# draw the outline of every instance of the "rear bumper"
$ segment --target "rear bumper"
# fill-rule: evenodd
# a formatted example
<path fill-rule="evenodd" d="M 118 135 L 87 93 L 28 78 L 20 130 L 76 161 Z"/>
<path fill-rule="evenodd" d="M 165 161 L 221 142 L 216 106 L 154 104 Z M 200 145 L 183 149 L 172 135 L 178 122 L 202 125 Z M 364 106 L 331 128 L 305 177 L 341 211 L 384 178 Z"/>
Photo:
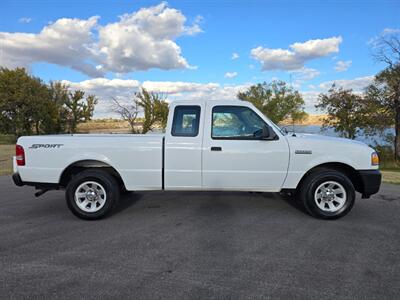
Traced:
<path fill-rule="evenodd" d="M 30 182 L 22 181 L 21 177 L 20 177 L 19 173 L 14 173 L 12 176 L 13 181 L 16 186 L 33 186 L 37 189 L 48 189 L 46 190 L 55 189 L 59 189 L 59 184 L 51 183 L 34 182 Z"/>
<path fill-rule="evenodd" d="M 362 198 L 368 198 L 372 195 L 377 193 L 380 189 L 381 181 L 382 176 L 380 171 L 378 170 L 361 170 L 357 172 L 359 172 L 361 181 L 362 181 L 362 191 L 360 191 L 362 195 Z"/>
<path fill-rule="evenodd" d="M 15 185 L 19 186 L 23 186 L 25 184 L 22 181 L 22 180 L 19 174 L 18 173 L 14 173 L 12 176 L 13 181 Z"/>

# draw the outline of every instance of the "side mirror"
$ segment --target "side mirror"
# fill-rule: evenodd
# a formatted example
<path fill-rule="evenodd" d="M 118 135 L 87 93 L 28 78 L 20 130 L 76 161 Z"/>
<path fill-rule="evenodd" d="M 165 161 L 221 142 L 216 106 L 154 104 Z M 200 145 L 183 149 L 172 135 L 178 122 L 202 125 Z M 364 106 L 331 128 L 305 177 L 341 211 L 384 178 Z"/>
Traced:
<path fill-rule="evenodd" d="M 265 124 L 262 130 L 262 139 L 267 140 L 274 140 L 276 137 L 277 136 L 273 129 L 269 125 Z"/>

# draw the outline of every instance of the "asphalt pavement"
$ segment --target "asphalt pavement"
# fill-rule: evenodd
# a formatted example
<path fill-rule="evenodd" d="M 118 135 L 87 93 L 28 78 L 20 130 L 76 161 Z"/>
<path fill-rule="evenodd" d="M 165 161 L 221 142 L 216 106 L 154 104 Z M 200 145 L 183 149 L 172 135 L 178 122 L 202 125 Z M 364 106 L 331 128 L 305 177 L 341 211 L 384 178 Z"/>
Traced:
<path fill-rule="evenodd" d="M 33 197 L 33 187 L 14 187 L 10 178 L 2 176 L 0 180 L 0 298 L 70 298 L 193 299 L 258 299 L 273 298 L 296 299 L 400 299 L 400 185 L 383 185 L 380 193 L 369 199 L 358 198 L 352 211 L 342 219 L 331 221 L 318 220 L 306 215 L 293 201 L 281 199 L 277 194 L 215 192 L 140 192 L 124 196 L 119 207 L 109 218 L 99 221 L 85 221 L 78 219 L 68 211 L 62 191 L 51 191 L 39 198 Z"/>

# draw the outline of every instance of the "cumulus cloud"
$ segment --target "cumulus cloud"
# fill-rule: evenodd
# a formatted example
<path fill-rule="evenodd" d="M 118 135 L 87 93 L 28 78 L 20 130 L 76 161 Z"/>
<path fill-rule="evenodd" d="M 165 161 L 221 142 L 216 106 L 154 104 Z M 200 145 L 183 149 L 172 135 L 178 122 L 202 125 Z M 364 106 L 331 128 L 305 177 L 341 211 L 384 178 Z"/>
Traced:
<path fill-rule="evenodd" d="M 185 34 L 192 35 L 200 31 L 198 24 L 191 27 L 185 26 L 186 18 L 180 11 L 167 7 L 167 4 L 164 2 L 159 5 L 147 8 L 143 8 L 136 12 L 123 15 L 118 22 L 107 24 L 99 29 L 99 41 L 98 46 L 99 52 L 99 56 L 104 58 L 101 61 L 104 68 L 113 72 L 124 73 L 140 70 L 147 70 L 151 68 L 158 68 L 166 70 L 173 69 L 188 68 L 189 64 L 181 54 L 181 48 L 173 41 L 178 37 Z"/>
<path fill-rule="evenodd" d="M 236 72 L 226 72 L 224 75 L 225 78 L 233 78 L 237 76 L 239 74 Z"/>
<path fill-rule="evenodd" d="M 352 62 L 351 60 L 347 61 L 345 61 L 339 60 L 338 62 L 337 60 L 335 67 L 334 66 L 335 71 L 339 72 L 343 72 L 347 70 L 351 66 Z"/>
<path fill-rule="evenodd" d="M 333 53 L 339 52 L 339 46 L 343 39 L 339 36 L 323 39 L 310 40 L 302 43 L 297 42 L 289 46 L 290 49 L 284 49 L 276 48 L 278 49 L 265 48 L 260 46 L 251 50 L 251 56 L 262 63 L 262 70 L 292 70 L 301 69 L 306 62 L 314 59 L 327 56 Z"/>
<path fill-rule="evenodd" d="M 0 65 L 11 68 L 24 66 L 28 66 L 34 62 L 47 62 L 69 67 L 87 74 L 91 76 L 96 76 L 101 75 L 92 64 L 85 61 L 91 57 L 91 49 L 93 46 L 91 30 L 97 25 L 98 17 L 92 17 L 86 20 L 72 19 L 63 18 L 43 28 L 41 32 L 37 34 L 25 33 L 14 33 L 0 32 L 0 38 L 2 46 L 2 54 L 0 57 Z"/>
<path fill-rule="evenodd" d="M 232 54 L 231 59 L 234 60 L 238 59 L 239 58 L 239 54 L 235 52 L 233 53 Z"/>
<path fill-rule="evenodd" d="M 210 91 L 219 88 L 219 84 L 213 83 L 207 83 L 205 84 L 201 83 L 187 82 L 157 81 L 143 81 L 142 87 L 150 91 L 160 93 L 171 95 L 184 93 L 197 92 L 201 90 L 206 91 Z"/>
<path fill-rule="evenodd" d="M 187 25 L 187 20 L 181 11 L 168 7 L 166 1 L 161 4 L 141 9 L 131 14 L 125 14 L 116 22 L 107 24 L 103 26 L 98 24 L 99 17 L 95 16 L 86 20 L 62 18 L 53 23 L 46 26 L 38 34 L 0 32 L 0 39 L 2 43 L 2 55 L 0 59 L 0 65 L 8 67 L 28 66 L 34 62 L 46 62 L 69 67 L 93 77 L 103 76 L 106 72 L 125 73 L 140 70 L 147 70 L 153 68 L 159 68 L 164 70 L 190 68 L 188 63 L 181 53 L 181 49 L 175 42 L 176 38 L 185 35 L 193 35 L 202 31 L 199 25 L 202 17 L 197 17 L 192 25 Z"/>
<path fill-rule="evenodd" d="M 372 76 L 357 77 L 359 78 L 349 79 L 345 79 L 328 81 L 324 82 L 319 85 L 320 89 L 324 90 L 324 91 L 328 90 L 334 83 L 337 87 L 341 87 L 345 89 L 352 89 L 353 91 L 360 92 L 373 82 L 374 78 L 374 76 L 370 75 Z"/>

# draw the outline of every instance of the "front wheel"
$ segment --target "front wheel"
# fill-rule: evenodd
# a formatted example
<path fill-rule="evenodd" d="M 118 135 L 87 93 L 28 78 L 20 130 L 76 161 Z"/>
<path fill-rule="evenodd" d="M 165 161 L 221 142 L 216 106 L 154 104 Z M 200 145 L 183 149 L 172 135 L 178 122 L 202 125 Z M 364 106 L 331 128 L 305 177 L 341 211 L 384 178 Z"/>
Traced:
<path fill-rule="evenodd" d="M 91 220 L 101 219 L 110 213 L 115 204 L 118 200 L 120 195 L 119 187 L 118 183 L 113 176 L 106 172 L 101 170 L 86 170 L 75 176 L 69 183 L 66 189 L 66 200 L 69 208 L 73 214 L 82 219 Z"/>
<path fill-rule="evenodd" d="M 355 199 L 355 190 L 353 184 L 346 175 L 335 170 L 327 169 L 319 169 L 307 176 L 300 187 L 299 192 L 299 197 L 308 212 L 314 217 L 324 219 L 336 219 L 344 216 L 352 209 Z"/>

